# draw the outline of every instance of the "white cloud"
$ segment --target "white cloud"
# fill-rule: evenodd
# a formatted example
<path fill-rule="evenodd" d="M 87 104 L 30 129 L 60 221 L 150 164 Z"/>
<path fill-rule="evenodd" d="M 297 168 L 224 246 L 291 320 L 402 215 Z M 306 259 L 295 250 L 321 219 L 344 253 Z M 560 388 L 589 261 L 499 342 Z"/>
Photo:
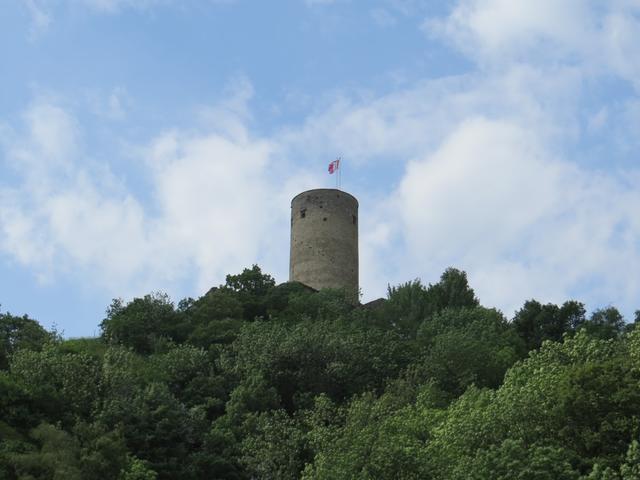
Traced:
<path fill-rule="evenodd" d="M 98 88 L 87 89 L 81 97 L 91 113 L 99 117 L 103 120 L 116 121 L 120 122 L 125 121 L 130 110 L 134 105 L 133 99 L 126 88 L 119 86 L 113 86 L 115 87 L 98 89 Z"/>
<path fill-rule="evenodd" d="M 391 158 L 403 163 L 409 158 L 435 148 L 462 120 L 481 114 L 497 118 L 521 120 L 523 116 L 548 136 L 565 139 L 579 134 L 576 113 L 576 104 L 580 97 L 582 77 L 579 71 L 560 66 L 541 71 L 528 66 L 517 65 L 500 75 L 471 74 L 422 82 L 413 87 L 378 97 L 350 98 L 343 96 L 336 98 L 327 109 L 307 118 L 303 125 L 287 129 L 282 135 L 282 139 L 289 147 L 301 152 L 321 152 L 325 158 L 336 152 L 342 152 L 349 161 L 362 165 L 378 158 Z M 548 121 L 549 117 L 555 118 L 553 122 Z"/>
<path fill-rule="evenodd" d="M 200 121 L 204 123 L 208 129 L 218 131 L 239 141 L 247 141 L 248 137 L 247 125 L 251 120 L 251 113 L 248 106 L 248 102 L 254 96 L 254 90 L 250 81 L 245 76 L 238 76 L 230 81 L 222 93 L 223 100 L 212 106 L 206 106 L 200 109 L 199 114 Z"/>
<path fill-rule="evenodd" d="M 272 225 L 275 205 L 270 201 L 274 188 L 266 178 L 271 152 L 269 142 L 253 141 L 238 143 L 217 134 L 193 137 L 169 134 L 171 138 L 161 137 L 156 140 L 157 144 L 173 144 L 168 152 L 165 146 L 154 145 L 155 153 L 149 159 L 157 204 L 162 214 L 154 226 L 154 230 L 159 240 L 156 246 L 167 259 L 166 252 L 171 252 L 173 265 L 165 265 L 171 271 L 179 271 L 182 264 L 194 264 L 199 272 L 201 286 L 209 286 L 225 272 L 232 271 L 245 263 L 247 259 L 256 259 L 265 233 Z"/>
<path fill-rule="evenodd" d="M 3 240 L 0 244 L 0 248 L 23 265 L 38 265 L 38 274 L 42 279 L 44 273 L 50 266 L 54 252 L 52 246 L 47 243 L 44 233 L 33 217 L 24 215 L 24 206 L 19 203 L 18 193 L 8 190 L 0 192 L 1 205 L 0 212 L 0 224 L 2 228 Z"/>
<path fill-rule="evenodd" d="M 45 0 L 22 0 L 31 18 L 31 23 L 29 35 L 32 40 L 34 40 L 49 28 L 54 19 L 54 13 L 57 8 L 64 6 L 71 8 L 75 8 L 79 7 L 88 9 L 97 13 L 107 13 L 112 14 L 117 12 L 124 8 L 145 9 L 155 5 L 166 4 L 172 0 L 65 0 L 61 1 Z"/>
<path fill-rule="evenodd" d="M 274 146 L 267 140 L 254 139 L 248 132 L 239 131 L 241 121 L 230 131 L 211 128 L 202 133 L 172 131 L 159 134 L 142 153 L 153 196 L 152 205 L 143 205 L 108 169 L 92 163 L 77 140 L 81 134 L 77 122 L 58 105 L 38 102 L 25 114 L 25 129 L 5 136 L 5 160 L 14 165 L 22 181 L 13 188 L 0 186 L 0 230 L 2 234 L 1 251 L 35 271 L 40 278 L 50 280 L 61 274 L 71 274 L 79 278 L 90 278 L 93 285 L 107 287 L 113 294 L 138 293 L 158 288 L 173 290 L 179 285 L 193 281 L 203 291 L 223 279 L 225 274 L 258 261 L 262 251 L 270 251 L 274 236 L 286 243 L 288 222 L 288 196 L 298 189 L 295 185 L 279 185 L 277 174 L 285 166 L 272 164 Z M 230 98 L 216 111 L 225 111 L 225 119 L 231 119 L 229 104 L 242 111 L 242 100 Z M 247 97 L 246 85 L 241 84 L 238 95 Z M 284 223 L 281 234 L 274 233 Z"/>
<path fill-rule="evenodd" d="M 591 136 L 610 124 L 625 127 L 616 129 L 616 142 L 629 148 L 637 144 L 637 98 L 625 95 L 595 109 L 588 103 L 599 82 L 613 77 L 634 83 L 637 64 L 633 51 L 623 63 L 636 27 L 636 17 L 628 15 L 636 5 L 617 1 L 605 8 L 577 2 L 564 4 L 461 0 L 447 18 L 427 21 L 426 28 L 457 45 L 481 66 L 475 73 L 419 83 L 413 88 L 378 97 L 338 97 L 327 110 L 309 117 L 302 127 L 289 129 L 282 137 L 291 149 L 327 155 L 337 149 L 363 169 L 374 169 L 375 161 L 404 163 L 410 160 L 398 187 L 389 182 L 389 197 L 371 199 L 364 184 L 355 193 L 370 204 L 360 217 L 373 216 L 372 222 L 361 224 L 362 282 L 366 293 L 381 292 L 380 281 L 402 281 L 419 276 L 433 282 L 448 265 L 465 268 L 483 301 L 511 313 L 528 298 L 559 302 L 573 296 L 585 301 L 593 308 L 611 303 L 620 306 L 628 316 L 636 307 L 640 284 L 634 272 L 640 263 L 640 226 L 632 207 L 640 201 L 640 187 L 628 179 L 640 177 L 639 168 L 619 170 L 600 161 L 600 171 L 580 155 L 583 141 L 595 142 L 613 160 L 616 154 L 608 138 Z"/>
<path fill-rule="evenodd" d="M 502 0 L 459 0 L 448 17 L 426 21 L 425 29 L 457 46 L 480 66 L 477 70 L 458 76 L 420 82 L 409 88 L 384 95 L 339 95 L 325 108 L 267 138 L 256 137 L 249 128 L 253 120 L 248 102 L 254 90 L 246 79 L 237 78 L 223 103 L 201 109 L 198 128 L 160 132 L 142 151 L 153 196 L 152 205 L 144 205 L 110 174 L 102 181 L 83 153 L 81 129 L 70 114 L 52 102 L 37 104 L 25 115 L 26 132 L 6 137 L 7 158 L 19 165 L 31 165 L 45 175 L 25 177 L 21 188 L 1 190 L 0 224 L 5 252 L 42 273 L 61 266 L 93 275 L 117 290 L 163 288 L 164 284 L 195 277 L 201 290 L 219 281 L 224 274 L 258 261 L 281 280 L 286 278 L 290 198 L 298 191 L 319 185 L 304 167 L 342 152 L 353 172 L 350 190 L 359 197 L 361 208 L 361 282 L 367 299 L 382 293 L 387 284 L 419 277 L 434 282 L 447 265 L 464 268 L 485 305 L 496 305 L 509 314 L 527 298 L 558 302 L 574 296 L 595 308 L 612 302 L 628 314 L 639 307 L 640 231 L 638 169 L 595 168 L 582 158 L 580 146 L 585 138 L 608 150 L 604 130 L 618 124 L 615 142 L 628 150 L 636 149 L 640 99 L 625 96 L 603 105 L 588 104 L 595 84 L 611 76 L 637 85 L 639 63 L 633 40 L 638 36 L 635 3 L 618 1 L 597 8 L 588 2 L 521 2 Z M 371 190 L 367 172 L 383 168 L 387 185 Z"/>
<path fill-rule="evenodd" d="M 606 125 L 609 114 L 606 106 L 601 108 L 594 114 L 589 116 L 587 120 L 587 127 L 590 132 L 595 132 L 602 129 Z"/>
<path fill-rule="evenodd" d="M 22 173 L 36 193 L 46 188 L 50 183 L 59 177 L 68 175 L 72 166 L 71 158 L 77 154 L 77 149 L 80 142 L 79 133 L 75 120 L 62 108 L 56 105 L 44 102 L 37 102 L 27 109 L 22 118 L 26 128 L 20 136 L 7 127 L 3 129 L 3 134 L 0 138 L 0 145 L 6 150 L 8 167 L 18 173 Z"/>
<path fill-rule="evenodd" d="M 127 274 L 136 268 L 134 257 L 143 225 L 136 225 L 136 219 L 140 217 L 140 208 L 130 195 L 113 187 L 108 171 L 91 169 L 88 161 L 81 156 L 80 128 L 70 114 L 58 105 L 42 100 L 32 105 L 24 115 L 25 130 L 4 139 L 5 160 L 21 179 L 21 184 L 13 188 L 3 187 L 0 192 L 4 200 L 0 206 L 0 228 L 4 233 L 0 248 L 37 271 L 40 278 L 50 279 L 57 269 L 98 268 L 103 278 L 110 277 L 114 270 L 128 269 Z M 129 256 L 118 263 L 120 256 Z"/>
<path fill-rule="evenodd" d="M 446 19 L 431 19 L 424 24 L 426 29 L 449 39 L 472 57 L 500 57 L 512 60 L 521 56 L 524 51 L 530 52 L 537 49 L 547 49 L 551 45 L 557 48 L 546 54 L 557 55 L 566 55 L 582 49 L 582 41 L 593 34 L 595 20 L 587 3 L 580 0 L 570 0 L 562 2 L 556 2 L 552 0 L 541 0 L 534 3 L 521 0 L 461 0 Z M 563 48 L 557 50 L 558 45 Z"/>
<path fill-rule="evenodd" d="M 166 3 L 166 1 L 156 0 L 75 0 L 80 4 L 88 7 L 97 11 L 108 13 L 112 13 L 116 12 L 122 8 L 130 7 L 139 8 L 145 8 L 154 4 Z"/>
<path fill-rule="evenodd" d="M 22 160 L 26 160 L 31 168 L 35 167 L 34 160 L 40 165 L 50 167 L 53 163 L 57 165 L 62 164 L 67 164 L 69 157 L 73 156 L 78 142 L 77 129 L 73 119 L 61 108 L 52 104 L 38 103 L 31 107 L 25 114 L 25 120 L 29 127 L 29 134 L 28 141 L 35 149 L 40 158 L 37 159 L 27 154 Z M 42 159 L 46 159 L 46 164 Z"/>
<path fill-rule="evenodd" d="M 374 8 L 369 12 L 372 18 L 377 25 L 384 28 L 395 26 L 397 23 L 396 17 L 387 10 L 383 8 Z"/>
<path fill-rule="evenodd" d="M 36 39 L 40 33 L 46 30 L 52 21 L 51 16 L 40 7 L 36 2 L 36 0 L 23 0 L 24 3 L 31 17 L 31 24 L 29 36 L 32 40 Z"/>
<path fill-rule="evenodd" d="M 326 5 L 333 4 L 338 2 L 342 0 L 304 0 L 304 1 L 307 6 Z"/>
<path fill-rule="evenodd" d="M 85 9 L 96 14 L 106 14 L 110 15 L 117 14 L 126 10 L 145 11 L 154 8 L 165 6 L 173 6 L 179 8 L 185 8 L 190 2 L 174 0 L 21 0 L 27 9 L 31 18 L 31 24 L 29 33 L 29 37 L 34 40 L 48 29 L 50 25 L 54 20 L 56 11 L 62 7 L 71 8 L 80 8 Z M 222 5 L 235 3 L 236 0 L 206 0 L 209 5 Z"/>
<path fill-rule="evenodd" d="M 459 0 L 448 17 L 442 18 L 428 18 L 424 24 L 425 31 L 431 35 L 445 39 L 484 66 L 499 67 L 517 62 L 540 63 L 562 62 L 581 66 L 598 74 L 613 72 L 640 88 L 637 77 L 640 73 L 640 53 L 637 48 L 637 40 L 640 36 L 640 4 L 634 1 L 616 0 L 604 4 L 595 0 L 568 0 L 560 2 L 552 0 L 541 0 L 534 2 L 523 0 Z"/>
<path fill-rule="evenodd" d="M 152 204 L 144 206 L 108 169 L 100 173 L 83 151 L 79 123 L 63 108 L 49 102 L 35 103 L 24 116 L 26 130 L 4 136 L 6 156 L 24 173 L 21 187 L 1 190 L 0 225 L 4 239 L 0 249 L 46 278 L 68 271 L 106 287 L 116 294 L 137 293 L 195 281 L 200 292 L 221 281 L 225 274 L 257 261 L 280 280 L 286 279 L 290 197 L 303 189 L 318 186 L 300 155 L 321 156 L 342 146 L 348 159 L 360 158 L 362 166 L 351 165 L 354 173 L 373 167 L 376 156 L 387 156 L 406 165 L 397 185 L 376 193 L 354 179 L 350 190 L 359 197 L 361 206 L 361 283 L 367 299 L 383 294 L 386 285 L 421 276 L 426 281 L 435 281 L 444 268 L 451 265 L 466 269 L 483 302 L 501 307 L 509 314 L 528 297 L 558 302 L 575 295 L 595 306 L 612 303 L 632 312 L 640 286 L 634 276 L 640 262 L 640 223 L 633 207 L 640 202 L 640 191 L 630 179 L 639 172 L 626 172 L 627 177 L 593 171 L 566 155 L 566 139 L 580 138 L 580 75 L 572 68 L 555 68 L 553 76 L 530 67 L 517 66 L 499 76 L 480 74 L 426 82 L 410 90 L 370 99 L 339 99 L 327 110 L 268 138 L 257 138 L 249 131 L 251 86 L 244 78 L 237 79 L 222 103 L 201 110 L 202 129 L 166 131 L 157 135 L 140 153 L 152 192 Z"/>
<path fill-rule="evenodd" d="M 133 9 L 142 10 L 154 7 L 166 5 L 184 5 L 188 2 L 173 0 L 65 0 L 70 3 L 84 6 L 97 12 L 108 13 L 115 13 L 125 9 Z M 206 3 L 213 4 L 225 4 L 234 3 L 236 0 L 206 0 Z"/>
<path fill-rule="evenodd" d="M 480 118 L 460 124 L 433 154 L 410 164 L 400 189 L 398 207 L 402 213 L 402 228 L 405 233 L 411 259 L 424 267 L 438 271 L 452 264 L 466 268 L 483 301 L 504 308 L 509 315 L 527 296 L 558 302 L 579 293 L 594 302 L 614 302 L 627 308 L 633 308 L 639 286 L 633 270 L 640 264 L 640 248 L 634 238 L 640 238 L 639 225 L 629 205 L 640 202 L 640 189 L 613 175 L 605 175 L 580 169 L 576 164 L 557 159 L 553 152 L 545 150 L 545 141 L 528 127 Z"/>
<path fill-rule="evenodd" d="M 512 124 L 480 118 L 466 121 L 446 139 L 435 153 L 427 159 L 410 163 L 400 189 L 404 227 L 412 249 L 424 260 L 437 261 L 439 257 L 485 258 L 509 248 L 513 239 L 519 237 L 553 205 L 558 204 L 560 167 L 543 160 L 546 156 L 525 131 Z"/>

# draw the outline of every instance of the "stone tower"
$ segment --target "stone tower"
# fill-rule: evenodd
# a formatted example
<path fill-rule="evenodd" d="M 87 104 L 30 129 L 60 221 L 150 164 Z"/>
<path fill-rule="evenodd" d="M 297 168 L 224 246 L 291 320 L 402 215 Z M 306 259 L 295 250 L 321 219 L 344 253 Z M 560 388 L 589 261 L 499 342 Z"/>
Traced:
<path fill-rule="evenodd" d="M 328 288 L 337 288 L 344 289 L 354 295 L 354 299 L 358 300 L 359 284 L 358 239 L 358 202 L 355 197 L 343 191 L 335 189 L 316 189 L 303 192 L 294 197 L 291 203 L 290 281 L 297 281 L 315 289 Z"/>

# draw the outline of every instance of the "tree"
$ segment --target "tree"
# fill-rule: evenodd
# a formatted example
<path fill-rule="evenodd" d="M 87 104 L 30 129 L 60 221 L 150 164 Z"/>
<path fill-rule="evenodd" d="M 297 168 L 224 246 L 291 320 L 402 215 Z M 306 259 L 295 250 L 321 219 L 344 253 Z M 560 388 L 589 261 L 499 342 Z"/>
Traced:
<path fill-rule="evenodd" d="M 471 461 L 459 464 L 452 474 L 452 480 L 483 480 L 487 479 L 502 480 L 576 480 L 580 479 L 580 473 L 572 464 L 575 460 L 572 454 L 561 446 L 553 445 L 527 445 L 520 440 L 507 439 L 498 446 L 492 446 L 486 450 L 481 449 Z"/>
<path fill-rule="evenodd" d="M 418 331 L 417 340 L 423 348 L 423 357 L 414 363 L 413 372 L 420 381 L 433 380 L 439 388 L 456 398 L 472 384 L 495 388 L 500 385 L 505 373 L 519 358 L 518 352 L 522 349 L 520 340 L 513 332 L 500 312 L 481 307 L 471 308 L 448 308 L 425 320 Z"/>
<path fill-rule="evenodd" d="M 266 297 L 271 290 L 275 285 L 275 281 L 270 275 L 262 273 L 261 269 L 256 264 L 250 269 L 245 268 L 242 273 L 235 275 L 227 275 L 225 284 L 222 289 L 233 292 L 237 295 L 243 306 L 243 316 L 245 320 L 253 320 L 258 317 L 265 318 L 267 313 Z"/>
<path fill-rule="evenodd" d="M 135 457 L 130 457 L 128 466 L 126 470 L 124 470 L 118 478 L 118 480 L 156 480 L 157 476 L 157 473 L 148 467 L 146 463 L 140 460 Z"/>
<path fill-rule="evenodd" d="M 585 322 L 585 312 L 584 305 L 578 302 L 572 301 L 565 302 L 561 307 L 553 304 L 542 305 L 535 300 L 528 300 L 524 305 L 515 315 L 512 321 L 512 325 L 516 332 L 523 340 L 527 351 L 539 349 L 544 340 L 561 341 L 565 333 L 573 332 Z"/>
<path fill-rule="evenodd" d="M 375 315 L 378 324 L 397 330 L 407 337 L 412 337 L 424 319 L 435 310 L 429 302 L 426 289 L 418 278 L 395 287 L 388 286 L 387 300 L 379 311 Z"/>
<path fill-rule="evenodd" d="M 24 388 L 7 372 L 0 371 L 0 437 L 8 435 L 2 435 L 2 427 L 13 430 L 26 431 L 35 426 L 38 422 L 38 418 L 34 411 L 33 400 Z"/>
<path fill-rule="evenodd" d="M 194 345 L 209 350 L 213 350 L 230 343 L 235 339 L 241 327 L 244 310 L 243 305 L 237 294 L 227 289 L 213 288 L 196 301 L 191 301 L 189 305 L 180 309 L 182 314 L 191 327 L 187 340 Z"/>
<path fill-rule="evenodd" d="M 318 293 L 313 289 L 297 281 L 286 282 L 276 286 L 267 293 L 266 303 L 269 317 L 276 316 L 280 318 L 286 317 L 292 301 L 302 298 L 306 300 L 310 300 L 312 296 Z"/>
<path fill-rule="evenodd" d="M 625 324 L 624 319 L 618 310 L 614 307 L 607 307 L 607 308 L 595 310 L 592 314 L 588 321 L 583 324 L 583 327 L 589 334 L 598 338 L 605 339 L 615 338 L 622 334 L 625 329 Z"/>
<path fill-rule="evenodd" d="M 621 480 L 640 480 L 640 445 L 637 440 L 633 440 L 629 446 L 626 456 L 625 463 L 620 468 Z"/>
<path fill-rule="evenodd" d="M 56 479 L 83 480 L 80 459 L 80 449 L 77 441 L 68 433 L 50 424 L 43 423 L 31 432 L 31 436 L 38 444 L 37 448 L 26 452 L 9 455 L 9 461 L 19 478 L 24 478 L 41 480 Z"/>
<path fill-rule="evenodd" d="M 164 382 L 174 396 L 187 407 L 200 409 L 205 412 L 208 420 L 212 420 L 223 414 L 229 387 L 227 379 L 220 375 L 204 350 L 185 344 L 175 346 L 165 353 L 152 355 L 149 359 L 148 367 L 154 380 Z"/>
<path fill-rule="evenodd" d="M 430 286 L 427 290 L 427 294 L 431 297 L 431 301 L 436 307 L 435 311 L 450 307 L 474 307 L 479 305 L 479 302 L 475 295 L 474 291 L 469 287 L 466 272 L 450 267 L 443 272 L 438 283 Z"/>
<path fill-rule="evenodd" d="M 131 396 L 112 399 L 101 411 L 98 420 L 110 428 L 121 428 L 127 445 L 128 451 L 140 459 L 149 462 L 149 466 L 158 473 L 158 479 L 189 478 L 188 473 L 192 468 L 188 460 L 191 453 L 200 450 L 208 424 L 203 416 L 197 409 L 189 410 L 171 394 L 165 383 L 153 382 L 132 392 Z"/>
<path fill-rule="evenodd" d="M 98 422 L 89 423 L 80 421 L 72 428 L 72 434 L 77 441 L 82 475 L 82 480 L 100 480 L 108 478 L 116 478 L 127 469 L 129 462 L 125 441 L 121 429 L 108 430 L 105 425 Z"/>
<path fill-rule="evenodd" d="M 346 408 L 336 408 L 321 397 L 317 400 L 315 409 L 309 414 L 311 429 L 308 435 L 312 449 L 315 453 L 314 461 L 306 466 L 302 478 L 306 480 L 391 479 L 424 479 L 439 478 L 432 476 L 425 453 L 425 445 L 430 439 L 430 431 L 438 423 L 439 413 L 433 407 L 431 386 L 427 385 L 420 390 L 415 403 L 407 404 L 403 396 L 397 396 L 391 389 L 379 398 L 369 393 L 353 398 Z"/>
<path fill-rule="evenodd" d="M 75 423 L 76 417 L 88 418 L 92 413 L 99 394 L 100 376 L 99 367 L 96 359 L 85 354 L 71 354 L 61 353 L 57 345 L 48 344 L 40 351 L 21 350 L 13 355 L 10 367 L 11 377 L 29 397 L 33 415 L 38 421 L 61 422 L 67 427 Z"/>
<path fill-rule="evenodd" d="M 255 425 L 252 432 L 245 436 L 241 444 L 242 454 L 241 461 L 252 478 L 267 478 L 287 480 L 295 480 L 299 478 L 304 465 L 312 460 L 308 445 L 306 430 L 300 421 L 290 416 L 284 410 L 277 410 L 257 415 L 254 420 Z"/>
<path fill-rule="evenodd" d="M 469 286 L 465 272 L 449 267 L 441 276 L 439 282 L 425 288 L 419 280 L 408 282 L 397 287 L 388 287 L 388 300 L 375 316 L 377 323 L 388 326 L 397 330 L 407 337 L 412 338 L 424 320 L 446 308 L 453 308 L 474 307 L 480 305 L 473 290 Z"/>
<path fill-rule="evenodd" d="M 233 275 L 227 275 L 226 280 L 225 287 L 237 293 L 242 293 L 254 296 L 265 296 L 275 285 L 275 281 L 269 274 L 263 274 L 259 266 L 254 264 L 251 269 L 244 268 L 241 274 Z"/>
<path fill-rule="evenodd" d="M 21 317 L 14 316 L 8 313 L 0 313 L 0 369 L 6 369 L 9 364 L 9 359 L 14 352 L 21 349 L 40 350 L 45 343 L 53 339 L 53 336 L 43 328 L 34 320 L 25 315 Z"/>
<path fill-rule="evenodd" d="M 266 380 L 267 384 L 275 388 L 285 410 L 290 413 L 297 409 L 311 404 L 313 397 L 323 392 L 336 400 L 342 400 L 358 393 L 371 390 L 381 391 L 388 380 L 393 378 L 407 365 L 410 350 L 400 343 L 400 338 L 393 332 L 385 332 L 381 330 L 342 320 L 305 320 L 292 325 L 275 322 L 255 322 L 244 325 L 241 334 L 221 359 L 221 365 L 228 373 L 243 378 L 257 376 Z"/>
<path fill-rule="evenodd" d="M 157 293 L 134 299 L 126 305 L 119 299 L 114 299 L 107 311 L 107 316 L 100 325 L 102 330 L 102 336 L 105 340 L 130 347 L 140 353 L 151 353 L 154 348 L 155 341 L 164 338 L 181 341 L 186 338 L 185 326 L 181 322 L 181 318 L 176 312 L 172 303 L 166 294 Z"/>
<path fill-rule="evenodd" d="M 466 472 L 470 478 L 477 467 L 475 458 L 479 453 L 491 448 L 499 448 L 507 440 L 513 441 L 512 445 L 562 448 L 558 453 L 581 474 L 587 474 L 595 464 L 616 469 L 623 463 L 629 442 L 636 434 L 638 424 L 634 412 L 640 411 L 640 395 L 637 390 L 640 373 L 629 359 L 634 358 L 635 342 L 628 353 L 624 343 L 601 340 L 580 331 L 574 337 L 565 339 L 563 344 L 546 341 L 540 350 L 509 370 L 502 385 L 495 391 L 481 391 L 469 389 L 447 409 L 445 421 L 434 430 L 432 441 L 426 446 L 428 458 L 432 459 L 436 478 L 452 478 L 454 471 Z M 470 467 L 460 470 L 465 465 Z"/>
<path fill-rule="evenodd" d="M 165 294 L 148 295 L 128 302 L 114 301 L 103 323 L 102 338 L 61 340 L 29 319 L 0 314 L 0 343 L 7 367 L 0 370 L 0 479 L 181 480 L 272 478 L 345 479 L 554 480 L 640 480 L 640 330 L 625 326 L 621 314 L 613 307 L 595 311 L 587 321 L 583 304 L 573 301 L 558 305 L 527 301 L 509 324 L 498 310 L 481 307 L 463 272 L 448 268 L 436 284 L 425 287 L 417 280 L 389 289 L 389 299 L 372 308 L 359 308 L 339 290 L 314 290 L 294 282 L 278 286 L 255 265 L 199 298 L 182 300 L 176 308 Z"/>

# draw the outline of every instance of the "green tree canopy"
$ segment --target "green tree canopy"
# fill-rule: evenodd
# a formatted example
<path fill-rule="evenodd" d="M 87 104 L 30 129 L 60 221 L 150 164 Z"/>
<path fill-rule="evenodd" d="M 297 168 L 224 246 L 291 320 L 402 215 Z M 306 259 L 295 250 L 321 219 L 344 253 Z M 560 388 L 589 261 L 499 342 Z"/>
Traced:
<path fill-rule="evenodd" d="M 14 316 L 9 313 L 0 313 L 0 369 L 6 369 L 9 364 L 9 358 L 15 352 L 22 349 L 40 350 L 46 342 L 50 341 L 53 337 L 51 333 L 47 332 L 38 322 L 25 315 L 21 317 Z"/>
<path fill-rule="evenodd" d="M 56 479 L 177 480 L 323 479 L 542 480 L 640 480 L 640 331 L 611 306 L 586 314 L 584 306 L 573 300 L 557 306 L 528 300 L 509 323 L 499 310 L 481 306 L 463 271 L 447 269 L 437 283 L 424 286 L 418 279 L 389 289 L 388 299 L 364 307 L 339 290 L 314 290 L 294 281 L 276 286 L 273 278 L 254 265 L 198 298 L 186 298 L 175 306 L 166 294 L 152 294 L 126 302 L 115 300 L 106 313 L 100 338 L 64 339 L 28 318 L 0 313 L 0 480 Z"/>

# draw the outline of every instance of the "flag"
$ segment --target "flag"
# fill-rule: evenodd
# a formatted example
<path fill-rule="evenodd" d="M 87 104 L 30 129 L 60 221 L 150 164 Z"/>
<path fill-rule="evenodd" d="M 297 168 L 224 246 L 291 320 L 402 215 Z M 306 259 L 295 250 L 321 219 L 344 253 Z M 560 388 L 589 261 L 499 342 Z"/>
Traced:
<path fill-rule="evenodd" d="M 331 174 L 338 170 L 340 163 L 340 159 L 338 158 L 330 163 L 328 168 L 328 172 Z"/>

